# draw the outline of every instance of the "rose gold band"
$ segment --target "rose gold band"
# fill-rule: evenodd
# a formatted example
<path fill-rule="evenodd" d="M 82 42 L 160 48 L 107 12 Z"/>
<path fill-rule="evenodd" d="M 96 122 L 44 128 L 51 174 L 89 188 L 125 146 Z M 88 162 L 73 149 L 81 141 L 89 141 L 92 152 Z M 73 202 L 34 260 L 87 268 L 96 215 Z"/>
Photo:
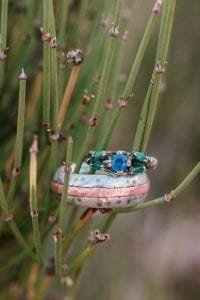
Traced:
<path fill-rule="evenodd" d="M 125 197 L 138 195 L 147 193 L 149 190 L 149 182 L 139 185 L 135 186 L 131 186 L 124 188 L 96 188 L 98 187 L 93 188 L 93 187 L 89 188 L 79 187 L 75 187 L 69 186 L 68 191 L 68 195 L 74 197 L 82 197 L 97 198 L 102 197 L 100 198 L 104 198 L 121 197 L 119 196 Z M 60 183 L 53 182 L 52 185 L 52 189 L 55 193 L 59 194 L 63 193 L 62 192 L 63 185 L 59 184 Z"/>

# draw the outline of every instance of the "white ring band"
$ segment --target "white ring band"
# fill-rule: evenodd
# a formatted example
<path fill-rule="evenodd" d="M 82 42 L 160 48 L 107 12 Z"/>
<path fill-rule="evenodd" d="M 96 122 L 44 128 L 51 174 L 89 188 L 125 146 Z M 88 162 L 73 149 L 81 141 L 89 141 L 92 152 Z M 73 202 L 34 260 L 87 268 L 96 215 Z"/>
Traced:
<path fill-rule="evenodd" d="M 135 204 L 143 202 L 145 199 L 149 190 L 150 184 L 146 173 L 142 173 L 132 176 L 119 176 L 105 173 L 101 174 L 83 174 L 85 165 L 81 170 L 81 174 L 72 174 L 70 175 L 68 191 L 68 203 L 80 206 L 85 206 L 93 208 L 106 208 L 125 207 L 132 206 Z M 63 184 L 64 180 L 64 165 L 57 170 L 52 183 L 52 189 L 55 193 L 60 194 L 62 193 Z M 88 169 L 84 171 L 88 173 Z"/>

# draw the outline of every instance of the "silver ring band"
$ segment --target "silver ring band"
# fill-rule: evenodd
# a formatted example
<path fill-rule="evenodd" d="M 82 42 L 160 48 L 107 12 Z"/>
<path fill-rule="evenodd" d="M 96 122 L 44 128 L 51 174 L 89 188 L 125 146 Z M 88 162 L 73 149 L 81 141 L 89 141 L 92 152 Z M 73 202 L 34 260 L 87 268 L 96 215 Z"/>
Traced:
<path fill-rule="evenodd" d="M 126 175 L 122 176 L 118 176 L 113 174 L 106 173 L 90 174 L 84 174 L 84 172 L 88 172 L 88 165 L 82 164 L 81 174 L 71 174 L 70 176 L 68 190 L 68 202 L 71 204 L 81 206 L 85 206 L 93 208 L 106 208 L 127 207 L 132 206 L 135 204 L 143 202 L 145 199 L 149 190 L 150 184 L 149 180 L 145 172 L 133 176 Z M 52 189 L 55 193 L 60 195 L 62 191 L 64 179 L 64 165 L 57 170 L 52 183 Z"/>

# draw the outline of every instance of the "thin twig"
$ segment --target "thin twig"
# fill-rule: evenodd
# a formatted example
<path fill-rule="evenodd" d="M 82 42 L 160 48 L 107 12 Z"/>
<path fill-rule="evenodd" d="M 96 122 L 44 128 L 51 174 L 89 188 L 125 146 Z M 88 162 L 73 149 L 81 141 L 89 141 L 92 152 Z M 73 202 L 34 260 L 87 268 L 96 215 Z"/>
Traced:
<path fill-rule="evenodd" d="M 73 65 L 69 80 L 68 81 L 64 94 L 58 116 L 58 124 L 59 128 L 61 128 L 63 124 L 67 111 L 68 106 L 70 102 L 72 94 L 74 90 L 78 77 L 80 69 L 80 65 Z"/>

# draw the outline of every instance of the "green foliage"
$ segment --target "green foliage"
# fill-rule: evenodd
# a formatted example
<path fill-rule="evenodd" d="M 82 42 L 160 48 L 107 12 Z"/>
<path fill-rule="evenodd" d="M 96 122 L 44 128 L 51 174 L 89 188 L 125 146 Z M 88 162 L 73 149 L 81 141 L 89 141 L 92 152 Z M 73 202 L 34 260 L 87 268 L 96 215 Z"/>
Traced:
<path fill-rule="evenodd" d="M 72 160 L 77 163 L 76 170 L 78 172 L 84 157 L 91 148 L 99 150 L 107 149 L 118 123 L 122 111 L 130 107 L 137 76 L 141 70 L 142 64 L 149 42 L 153 38 L 157 40 L 157 51 L 150 81 L 140 116 L 132 149 L 146 151 L 155 117 L 171 34 L 176 0 L 165 0 L 162 10 L 161 1 L 157 1 L 152 11 L 149 11 L 149 18 L 136 54 L 132 53 L 128 63 L 133 62 L 129 69 L 126 82 L 120 84 L 119 79 L 127 58 L 128 43 L 126 30 L 127 22 L 122 13 L 123 9 L 131 9 L 131 1 L 98 1 L 94 6 L 88 1 L 27 1 L 24 7 L 23 1 L 2 1 L 1 13 L 0 70 L 1 106 L 0 116 L 1 126 L 0 142 L 2 149 L 0 163 L 1 172 L 0 193 L 1 214 L 0 221 L 1 247 L 1 259 L 4 264 L 0 270 L 2 295 L 11 296 L 10 291 L 5 290 L 9 282 L 16 281 L 21 288 L 26 288 L 22 295 L 28 299 L 44 299 L 49 287 L 55 284 L 60 287 L 61 282 L 69 286 L 67 293 L 72 296 L 76 293 L 86 261 L 99 246 L 92 242 L 88 244 L 87 237 L 95 210 L 89 209 L 84 212 L 79 208 L 69 208 L 66 201 L 70 166 Z M 178 196 L 199 173 L 200 167 L 198 163 L 193 170 L 174 191 L 165 196 L 128 209 L 116 209 L 104 217 L 100 229 L 104 232 L 108 230 L 118 214 L 146 208 L 171 200 Z M 64 160 L 66 170 L 63 192 L 59 201 L 51 191 L 52 176 Z M 68 63 L 71 58 L 68 50 L 80 48 L 85 55 L 82 63 L 72 61 L 72 66 Z M 54 237 L 55 262 L 51 258 L 54 253 L 49 245 Z M 23 276 L 19 275 L 18 268 L 24 260 Z M 34 148 L 33 137 L 39 141 L 39 147 Z M 159 24 L 160 32 L 158 37 L 155 24 Z M 65 118 L 59 122 L 62 112 Z M 31 291 L 35 297 L 30 298 Z M 73 139 L 73 153 L 71 136 Z M 61 107 L 65 108 L 60 112 Z"/>

